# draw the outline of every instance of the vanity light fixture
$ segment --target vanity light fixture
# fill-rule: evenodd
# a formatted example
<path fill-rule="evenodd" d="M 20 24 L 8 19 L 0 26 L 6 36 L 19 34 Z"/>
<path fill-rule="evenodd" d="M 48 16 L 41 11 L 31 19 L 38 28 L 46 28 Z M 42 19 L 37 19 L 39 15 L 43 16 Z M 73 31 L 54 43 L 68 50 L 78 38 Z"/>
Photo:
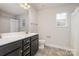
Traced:
<path fill-rule="evenodd" d="M 21 3 L 20 6 L 25 9 L 29 9 L 30 7 L 31 6 L 27 3 Z"/>

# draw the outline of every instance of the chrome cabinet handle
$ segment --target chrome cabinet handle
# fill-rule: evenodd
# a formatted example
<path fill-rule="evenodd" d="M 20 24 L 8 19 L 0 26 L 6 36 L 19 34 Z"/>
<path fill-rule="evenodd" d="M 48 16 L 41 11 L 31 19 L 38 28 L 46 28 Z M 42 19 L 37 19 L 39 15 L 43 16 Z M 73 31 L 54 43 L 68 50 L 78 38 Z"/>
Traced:
<path fill-rule="evenodd" d="M 24 51 L 20 50 L 21 53 Z"/>
<path fill-rule="evenodd" d="M 27 46 L 27 47 L 24 48 L 27 49 L 31 46 Z"/>
<path fill-rule="evenodd" d="M 29 42 L 29 41 L 30 40 L 26 41 Z"/>

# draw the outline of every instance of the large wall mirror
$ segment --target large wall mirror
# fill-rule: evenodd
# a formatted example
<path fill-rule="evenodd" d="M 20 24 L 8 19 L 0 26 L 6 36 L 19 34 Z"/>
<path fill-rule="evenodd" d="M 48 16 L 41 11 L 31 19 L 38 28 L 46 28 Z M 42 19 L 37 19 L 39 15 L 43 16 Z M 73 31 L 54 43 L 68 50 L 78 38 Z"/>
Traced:
<path fill-rule="evenodd" d="M 3 3 L 3 4 L 0 4 L 0 33 L 9 33 L 9 32 L 20 32 L 20 31 L 26 31 L 27 32 L 28 31 L 28 10 L 25 10 L 19 6 L 19 4 L 16 4 L 16 3 Z M 2 7 L 2 6 L 4 6 Z M 3 8 L 3 7 L 5 7 Z"/>

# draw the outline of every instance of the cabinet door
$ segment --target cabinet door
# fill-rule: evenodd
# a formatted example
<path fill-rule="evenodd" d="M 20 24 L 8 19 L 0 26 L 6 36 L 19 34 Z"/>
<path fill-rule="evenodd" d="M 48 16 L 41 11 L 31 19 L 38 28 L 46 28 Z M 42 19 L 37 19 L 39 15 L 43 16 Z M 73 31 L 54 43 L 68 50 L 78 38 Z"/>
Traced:
<path fill-rule="evenodd" d="M 4 56 L 8 55 L 12 53 L 20 48 L 21 48 L 22 43 L 21 42 L 23 41 L 18 41 L 14 42 L 7 44 L 3 46 L 0 46 L 0 56 Z M 16 53 L 15 52 L 15 54 L 16 54 Z M 18 52 L 18 54 L 19 54 L 19 53 Z"/>
<path fill-rule="evenodd" d="M 19 48 L 10 53 L 5 56 L 21 56 L 22 55 L 21 52 L 21 48 Z"/>
<path fill-rule="evenodd" d="M 35 55 L 38 50 L 38 39 L 35 40 L 31 42 L 31 56 Z"/>

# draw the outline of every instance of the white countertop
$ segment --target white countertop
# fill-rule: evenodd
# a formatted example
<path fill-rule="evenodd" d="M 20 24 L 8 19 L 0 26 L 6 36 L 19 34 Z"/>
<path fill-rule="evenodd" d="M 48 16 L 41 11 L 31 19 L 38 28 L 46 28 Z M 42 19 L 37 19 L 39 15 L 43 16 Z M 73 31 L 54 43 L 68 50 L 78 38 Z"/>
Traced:
<path fill-rule="evenodd" d="M 0 46 L 10 43 L 15 41 L 22 40 L 24 38 L 26 38 L 37 34 L 38 33 L 34 33 L 22 34 L 20 32 L 20 35 L 13 35 L 15 34 L 11 35 L 7 35 L 4 37 L 0 39 Z"/>

